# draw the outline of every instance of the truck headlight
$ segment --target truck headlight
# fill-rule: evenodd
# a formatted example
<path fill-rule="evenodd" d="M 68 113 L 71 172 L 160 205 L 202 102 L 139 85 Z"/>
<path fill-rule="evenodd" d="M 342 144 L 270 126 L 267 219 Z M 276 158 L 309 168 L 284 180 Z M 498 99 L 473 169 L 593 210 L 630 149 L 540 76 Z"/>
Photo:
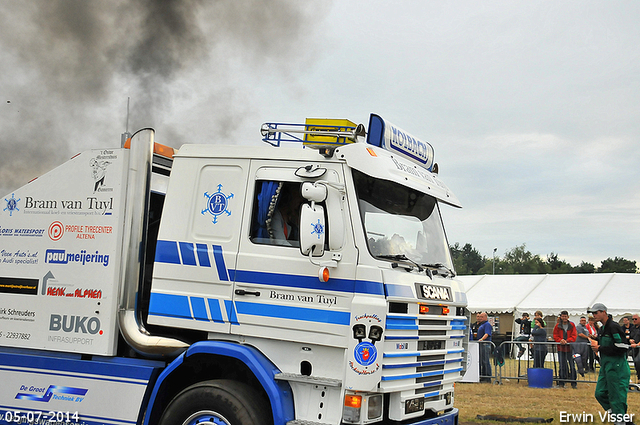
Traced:
<path fill-rule="evenodd" d="M 380 393 L 380 395 L 375 395 L 368 398 L 368 415 L 367 417 L 369 420 L 376 419 L 382 416 L 383 406 L 383 397 Z"/>
<path fill-rule="evenodd" d="M 382 394 L 366 394 L 346 394 L 344 399 L 343 418 L 343 423 L 356 423 L 377 421 L 382 419 L 383 413 L 383 407 L 384 403 Z"/>

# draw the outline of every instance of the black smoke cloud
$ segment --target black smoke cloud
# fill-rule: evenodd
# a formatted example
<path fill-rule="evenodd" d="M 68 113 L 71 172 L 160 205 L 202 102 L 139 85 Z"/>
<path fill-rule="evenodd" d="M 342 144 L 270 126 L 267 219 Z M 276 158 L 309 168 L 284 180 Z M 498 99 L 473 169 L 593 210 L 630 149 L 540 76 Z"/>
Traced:
<path fill-rule="evenodd" d="M 211 75 L 216 87 L 214 102 L 207 116 L 215 117 L 217 107 L 227 132 L 235 109 L 240 108 L 234 88 L 227 83 L 227 61 L 241 61 L 248 67 L 260 68 L 283 57 L 294 57 L 298 45 L 308 32 L 314 13 L 295 0 L 260 1 L 154 0 L 89 1 L 84 0 L 42 0 L 31 2 L 2 1 L 3 13 L 0 17 L 0 91 L 4 98 L 0 104 L 0 195 L 62 163 L 76 149 L 117 145 L 126 125 L 126 98 L 131 97 L 130 129 L 156 125 L 168 116 L 174 104 L 172 85 L 178 80 L 197 92 L 204 81 L 189 81 L 189 75 Z M 284 72 L 284 68 L 274 66 L 269 71 Z M 173 136 L 180 137 L 177 129 Z"/>

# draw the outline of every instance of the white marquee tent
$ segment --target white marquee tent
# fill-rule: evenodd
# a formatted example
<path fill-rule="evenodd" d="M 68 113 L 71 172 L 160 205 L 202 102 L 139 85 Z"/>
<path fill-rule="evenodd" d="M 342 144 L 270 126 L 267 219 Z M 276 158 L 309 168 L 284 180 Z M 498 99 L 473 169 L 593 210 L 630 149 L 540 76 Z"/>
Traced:
<path fill-rule="evenodd" d="M 640 274 L 595 273 L 589 274 L 504 275 L 459 276 L 458 279 L 464 284 L 470 311 L 475 312 L 485 311 L 489 313 L 513 313 L 514 317 L 519 317 L 524 311 L 532 315 L 537 310 L 542 311 L 544 316 L 558 316 L 560 311 L 567 310 L 570 316 L 578 316 L 586 314 L 588 308 L 598 301 L 604 304 L 615 318 L 640 312 Z"/>

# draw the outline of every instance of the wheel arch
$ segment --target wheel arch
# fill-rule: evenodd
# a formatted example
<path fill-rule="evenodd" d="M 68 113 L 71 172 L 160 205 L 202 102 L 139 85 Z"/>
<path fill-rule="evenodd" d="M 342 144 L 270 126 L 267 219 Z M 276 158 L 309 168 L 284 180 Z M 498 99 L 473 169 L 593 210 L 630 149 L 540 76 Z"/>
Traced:
<path fill-rule="evenodd" d="M 274 425 L 282 424 L 294 419 L 294 408 L 292 390 L 286 381 L 276 380 L 275 375 L 280 372 L 278 368 L 256 348 L 231 342 L 215 341 L 201 341 L 192 345 L 166 367 L 155 382 L 144 417 L 144 425 L 157 423 L 164 410 L 174 397 L 185 388 L 195 383 L 215 379 L 230 379 L 246 383 L 259 390 L 266 399 L 270 403 Z"/>

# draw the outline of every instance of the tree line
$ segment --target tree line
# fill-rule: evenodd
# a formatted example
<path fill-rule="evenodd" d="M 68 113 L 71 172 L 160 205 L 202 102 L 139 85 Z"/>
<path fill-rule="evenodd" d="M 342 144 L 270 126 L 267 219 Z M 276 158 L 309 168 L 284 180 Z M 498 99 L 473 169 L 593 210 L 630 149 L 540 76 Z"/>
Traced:
<path fill-rule="evenodd" d="M 469 242 L 462 246 L 456 242 L 450 248 L 455 269 L 458 275 L 475 275 L 494 274 L 557 274 L 580 273 L 637 273 L 636 261 L 632 261 L 621 257 L 609 258 L 602 261 L 599 267 L 591 263 L 582 261 L 579 265 L 575 266 L 559 258 L 558 254 L 552 252 L 544 258 L 537 254 L 532 253 L 526 249 L 526 244 L 519 245 L 507 251 L 503 257 L 487 257 L 482 255 Z"/>

